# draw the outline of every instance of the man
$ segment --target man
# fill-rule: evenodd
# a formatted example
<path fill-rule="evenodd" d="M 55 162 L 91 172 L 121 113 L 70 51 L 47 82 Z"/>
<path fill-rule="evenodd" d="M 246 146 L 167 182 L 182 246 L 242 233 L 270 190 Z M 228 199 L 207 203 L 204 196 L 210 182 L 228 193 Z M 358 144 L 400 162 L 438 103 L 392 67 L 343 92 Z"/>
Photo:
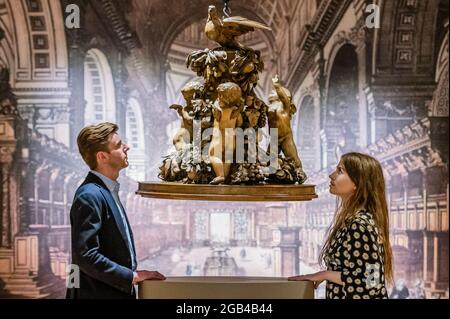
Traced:
<path fill-rule="evenodd" d="M 118 126 L 111 123 L 103 123 L 98 125 L 86 127 L 80 133 L 77 140 L 79 151 L 83 159 L 91 170 L 86 179 L 76 192 L 70 214 L 72 237 L 72 264 L 78 266 L 80 270 L 79 287 L 67 289 L 67 298 L 73 299 L 96 298 L 120 298 L 131 299 L 136 298 L 135 285 L 145 280 L 165 280 L 164 276 L 155 271 L 136 271 L 137 263 L 133 236 L 125 210 L 120 201 L 118 194 L 120 185 L 117 181 L 120 171 L 128 166 L 127 152 L 129 148 L 121 139 L 118 133 Z"/>

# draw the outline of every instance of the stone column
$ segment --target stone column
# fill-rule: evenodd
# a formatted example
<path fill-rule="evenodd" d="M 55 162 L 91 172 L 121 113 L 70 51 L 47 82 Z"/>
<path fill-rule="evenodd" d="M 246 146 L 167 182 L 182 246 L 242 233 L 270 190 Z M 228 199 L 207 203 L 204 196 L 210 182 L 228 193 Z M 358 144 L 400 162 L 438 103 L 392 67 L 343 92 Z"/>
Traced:
<path fill-rule="evenodd" d="M 57 216 L 55 216 L 55 210 L 54 205 L 55 199 L 54 194 L 55 192 L 59 192 L 62 190 L 56 188 L 55 185 L 61 170 L 61 169 L 57 168 L 53 168 L 51 171 L 50 176 L 49 193 L 50 209 L 48 213 L 49 215 L 49 219 L 48 217 L 49 222 L 49 226 L 50 226 L 56 222 L 57 222 Z"/>
<path fill-rule="evenodd" d="M 85 111 L 86 105 L 84 88 L 85 84 L 84 77 L 84 73 L 85 69 L 84 64 L 87 50 L 86 50 L 85 45 L 87 41 L 82 28 L 78 29 L 68 29 L 66 33 L 68 41 L 69 59 L 69 87 L 71 94 L 69 102 L 70 143 L 70 147 L 73 151 L 77 151 L 76 139 L 79 132 L 85 123 Z M 82 3 L 85 1 L 73 0 L 70 2 L 78 4 L 80 11 L 80 17 L 82 26 L 84 25 L 85 7 Z"/>
<path fill-rule="evenodd" d="M 64 179 L 63 201 L 64 205 L 64 225 L 68 225 L 69 223 L 69 216 L 70 212 L 69 205 L 68 206 L 69 201 L 72 201 L 72 198 L 68 198 L 69 189 L 68 188 L 71 183 L 72 179 L 77 175 L 74 173 L 72 173 L 65 176 Z"/>
<path fill-rule="evenodd" d="M 70 56 L 70 84 L 71 95 L 69 103 L 69 109 L 70 133 L 71 149 L 76 151 L 76 139 L 79 132 L 85 124 L 85 114 L 86 104 L 84 88 L 84 63 L 86 52 L 80 47 L 75 45 L 71 47 L 69 52 Z"/>
<path fill-rule="evenodd" d="M 129 90 L 127 86 L 128 73 L 126 69 L 125 60 L 126 56 L 120 50 L 117 54 L 117 60 L 115 65 L 113 65 L 114 71 L 114 80 L 116 96 L 116 120 L 121 132 L 121 134 L 124 138 L 127 136 L 126 127 L 126 119 L 127 109 L 129 97 Z"/>
<path fill-rule="evenodd" d="M 19 197 L 17 191 L 18 175 L 15 171 L 14 159 L 17 146 L 18 138 L 17 129 L 20 123 L 20 119 L 17 107 L 16 97 L 12 94 L 9 82 L 9 70 L 5 68 L 0 67 L 0 178 L 1 182 L 0 195 L 0 248 L 12 248 L 13 234 L 17 228 L 17 222 L 16 217 L 18 213 L 18 205 Z M 0 28 L 0 41 L 2 36 L 2 31 Z"/>
<path fill-rule="evenodd" d="M 187 213 L 186 219 L 185 230 L 186 235 L 185 236 L 186 241 L 188 242 L 193 240 L 193 227 L 194 223 L 193 218 L 194 213 L 190 209 Z"/>
<path fill-rule="evenodd" d="M 435 232 L 433 238 L 433 250 L 434 248 L 433 257 L 433 287 L 435 292 L 443 295 L 446 288 L 448 288 L 449 279 L 448 266 L 448 249 L 449 247 L 448 242 L 449 238 L 448 236 L 448 232 Z"/>
<path fill-rule="evenodd" d="M 15 156 L 19 137 L 17 130 L 20 124 L 20 117 L 17 108 L 17 101 L 11 90 L 9 82 L 9 69 L 0 66 L 0 179 L 1 183 L 0 194 L 0 275 L 4 274 L 7 276 L 12 273 L 14 269 L 13 263 L 14 249 L 13 244 L 14 236 L 18 228 L 18 217 L 19 199 L 18 188 L 20 174 L 16 170 L 18 160 Z M 4 33 L 0 28 L 0 40 L 2 40 Z"/>
<path fill-rule="evenodd" d="M 11 176 L 12 163 L 11 162 L 14 149 L 13 147 L 8 147 L 0 146 L 0 166 L 1 194 L 0 198 L 1 212 L 1 217 L 0 226 L 1 232 L 0 243 L 0 247 L 7 248 L 11 248 L 12 242 L 12 210 L 16 210 L 14 208 L 15 203 L 12 202 L 13 193 L 11 195 L 11 191 L 14 186 Z M 11 157 L 11 160 L 7 159 Z"/>
<path fill-rule="evenodd" d="M 230 233 L 229 231 L 230 241 L 231 243 L 235 243 L 237 242 L 236 240 L 235 227 L 235 215 L 234 217 L 235 211 L 230 211 L 232 212 L 228 213 L 230 217 Z"/>
<path fill-rule="evenodd" d="M 150 82 L 150 87 L 146 95 L 141 98 L 146 102 L 142 104 L 145 127 L 145 139 L 146 143 L 145 148 L 148 150 L 163 150 L 167 148 L 168 137 L 165 133 L 165 125 L 172 121 L 170 112 L 167 112 L 165 108 L 161 108 L 162 105 L 169 105 L 177 101 L 167 101 L 166 92 L 166 75 L 169 68 L 169 64 L 167 60 L 156 47 L 156 46 L 150 43 L 151 50 L 148 54 L 154 56 L 149 61 L 148 77 Z M 153 181 L 157 176 L 158 172 L 157 168 L 161 160 L 161 155 L 157 152 L 149 152 L 147 160 L 147 165 L 146 178 Z"/>
<path fill-rule="evenodd" d="M 425 230 L 424 232 L 423 230 L 423 279 L 426 285 L 432 280 L 432 276 L 430 276 L 431 272 L 432 262 L 433 257 L 432 242 L 431 232 Z"/>
<path fill-rule="evenodd" d="M 256 246 L 257 244 L 256 227 L 256 214 L 258 214 L 254 211 L 251 211 L 250 214 L 251 219 L 249 225 L 249 234 L 250 238 L 249 242 L 251 246 Z"/>
<path fill-rule="evenodd" d="M 21 191 L 22 195 L 21 208 L 20 210 L 21 214 L 19 222 L 19 233 L 22 234 L 26 233 L 29 229 L 29 227 L 33 222 L 33 216 L 36 216 L 35 207 L 34 203 L 30 202 L 32 198 L 34 201 L 34 173 L 38 167 L 36 162 L 29 160 L 29 153 L 24 160 L 26 162 L 26 166 L 22 167 L 22 176 L 24 176 L 22 184 L 22 189 Z M 28 154 L 28 148 L 27 151 Z"/>
<path fill-rule="evenodd" d="M 368 41 L 368 31 L 367 33 L 362 25 L 358 31 L 356 51 L 358 59 L 358 79 L 359 95 L 359 127 L 360 131 L 359 138 L 359 143 L 358 143 L 361 148 L 364 148 L 369 145 L 368 117 L 368 102 L 367 102 L 365 90 L 367 86 L 368 73 L 370 68 L 367 57 L 371 55 L 368 52 L 369 46 L 365 45 Z"/>
<path fill-rule="evenodd" d="M 327 151 L 328 147 L 327 138 L 325 130 L 325 126 L 327 115 L 327 103 L 326 99 L 327 95 L 327 90 L 326 81 L 327 77 L 325 69 L 325 63 L 324 48 L 316 43 L 319 53 L 315 60 L 315 64 L 313 69 L 314 83 L 312 87 L 312 94 L 314 98 L 314 105 L 317 109 L 315 116 L 319 116 L 319 126 L 320 138 L 317 146 L 319 151 L 315 154 L 320 157 L 319 165 L 316 166 L 316 169 L 319 170 L 328 166 L 328 160 Z"/>
<path fill-rule="evenodd" d="M 206 222 L 207 228 L 206 232 L 207 236 L 207 241 L 210 242 L 211 240 L 211 227 L 210 222 L 211 224 L 211 215 L 208 211 L 208 213 L 206 213 Z"/>

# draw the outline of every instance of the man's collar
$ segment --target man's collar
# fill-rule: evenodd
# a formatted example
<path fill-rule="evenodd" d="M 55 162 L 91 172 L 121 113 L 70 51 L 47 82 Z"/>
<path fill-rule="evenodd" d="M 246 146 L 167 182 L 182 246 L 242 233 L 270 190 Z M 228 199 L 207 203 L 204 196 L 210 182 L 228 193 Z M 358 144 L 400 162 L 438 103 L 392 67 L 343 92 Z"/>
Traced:
<path fill-rule="evenodd" d="M 101 179 L 110 192 L 114 193 L 118 193 L 120 186 L 120 184 L 116 181 L 114 181 L 102 174 L 97 171 L 93 170 L 91 170 L 91 173 L 95 175 Z"/>

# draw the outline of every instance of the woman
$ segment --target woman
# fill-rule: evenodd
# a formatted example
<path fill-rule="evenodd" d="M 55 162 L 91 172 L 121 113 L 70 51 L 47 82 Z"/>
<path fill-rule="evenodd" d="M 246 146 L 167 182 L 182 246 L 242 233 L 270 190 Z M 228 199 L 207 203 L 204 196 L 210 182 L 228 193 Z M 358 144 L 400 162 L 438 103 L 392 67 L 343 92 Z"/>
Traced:
<path fill-rule="evenodd" d="M 378 161 L 367 155 L 356 153 L 350 153 L 343 156 L 335 171 L 330 176 L 330 192 L 338 197 L 339 202 L 338 208 L 320 256 L 320 264 L 326 266 L 327 270 L 308 275 L 290 277 L 289 280 L 305 281 L 303 280 L 313 281 L 316 289 L 323 281 L 327 280 L 326 293 L 327 299 L 357 299 L 388 298 L 385 283 L 393 281 L 392 256 L 389 240 L 389 227 L 388 210 L 385 195 L 385 185 L 382 168 Z"/>

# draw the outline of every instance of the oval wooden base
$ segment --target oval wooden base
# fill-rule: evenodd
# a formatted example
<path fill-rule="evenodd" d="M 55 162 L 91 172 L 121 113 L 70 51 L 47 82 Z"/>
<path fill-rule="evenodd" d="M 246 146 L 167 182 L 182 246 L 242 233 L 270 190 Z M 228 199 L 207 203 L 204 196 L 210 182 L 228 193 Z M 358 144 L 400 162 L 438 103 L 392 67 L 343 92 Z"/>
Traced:
<path fill-rule="evenodd" d="M 144 182 L 139 184 L 139 188 L 136 193 L 144 197 L 151 198 L 175 200 L 223 201 L 237 201 L 260 202 L 303 201 L 309 201 L 318 197 L 315 192 L 315 185 L 263 185 L 249 186 L 245 185 L 241 186 L 223 185 L 205 185 L 157 182 Z"/>

